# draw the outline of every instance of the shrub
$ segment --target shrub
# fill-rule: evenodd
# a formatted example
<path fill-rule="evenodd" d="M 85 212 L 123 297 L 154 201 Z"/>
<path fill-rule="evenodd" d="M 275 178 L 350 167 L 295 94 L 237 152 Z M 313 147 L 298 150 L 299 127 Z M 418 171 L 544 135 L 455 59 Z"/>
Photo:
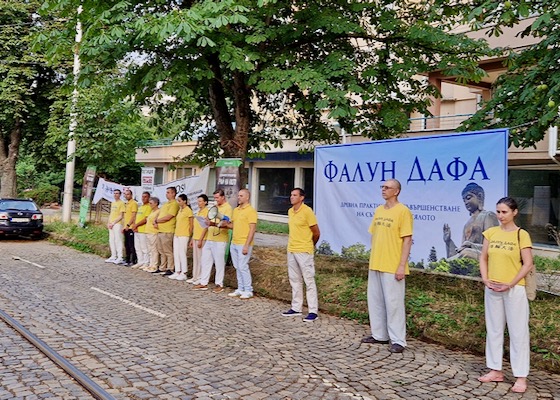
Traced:
<path fill-rule="evenodd" d="M 20 197 L 31 198 L 40 206 L 48 203 L 59 202 L 59 195 L 60 191 L 58 187 L 53 185 L 46 185 L 35 189 L 27 190 L 22 193 Z"/>

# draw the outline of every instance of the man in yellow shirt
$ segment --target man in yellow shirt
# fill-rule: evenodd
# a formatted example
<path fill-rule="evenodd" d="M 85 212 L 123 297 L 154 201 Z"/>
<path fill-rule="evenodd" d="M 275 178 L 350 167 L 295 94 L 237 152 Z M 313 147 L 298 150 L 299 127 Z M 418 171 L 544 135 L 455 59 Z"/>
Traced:
<path fill-rule="evenodd" d="M 111 208 L 107 227 L 109 231 L 109 241 L 111 253 L 111 257 L 104 261 L 108 263 L 120 264 L 124 263 L 123 256 L 123 241 L 122 226 L 125 210 L 125 203 L 120 199 L 121 195 L 121 191 L 118 188 L 113 191 L 114 200 L 111 204 Z"/>
<path fill-rule="evenodd" d="M 134 231 L 132 228 L 135 222 L 138 209 L 138 204 L 134 198 L 131 190 L 127 189 L 124 191 L 125 197 L 127 201 L 125 206 L 124 223 L 125 225 L 123 230 L 126 254 L 125 263 L 126 266 L 134 266 L 137 262 L 137 256 L 134 244 Z"/>
<path fill-rule="evenodd" d="M 402 353 L 406 345 L 405 285 L 405 275 L 409 274 L 408 261 L 412 243 L 413 219 L 411 211 L 404 205 L 397 200 L 401 190 L 401 183 L 395 179 L 389 179 L 381 185 L 382 193 L 385 204 L 378 207 L 375 211 L 369 230 L 372 237 L 368 279 L 368 308 L 370 323 L 371 335 L 362 339 L 362 343 L 379 344 L 387 344 L 391 341 L 390 352 L 395 353 Z"/>
<path fill-rule="evenodd" d="M 176 222 L 176 216 L 179 210 L 179 205 L 175 199 L 176 195 L 176 187 L 168 187 L 166 190 L 166 195 L 167 201 L 160 209 L 158 218 L 155 220 L 154 225 L 158 230 L 157 238 L 158 242 L 158 246 L 161 252 L 160 257 L 161 261 L 159 267 L 159 272 L 165 275 L 172 275 L 175 269 L 173 251 L 173 239 Z"/>
<path fill-rule="evenodd" d="M 289 237 L 287 251 L 289 281 L 292 289 L 292 296 L 291 309 L 281 314 L 286 317 L 302 315 L 303 299 L 303 284 L 305 281 L 308 309 L 308 315 L 304 318 L 304 322 L 314 322 L 318 317 L 318 298 L 315 278 L 314 257 L 315 246 L 319 239 L 320 233 L 316 217 L 311 208 L 304 203 L 305 193 L 302 188 L 294 188 L 291 192 L 290 199 L 291 207 L 288 212 Z"/>
<path fill-rule="evenodd" d="M 252 253 L 253 245 L 253 241 L 256 229 L 257 219 L 257 211 L 249 204 L 250 196 L 249 190 L 245 189 L 241 189 L 238 193 L 238 206 L 233 211 L 232 220 L 224 225 L 233 230 L 232 239 L 230 250 L 232 261 L 236 271 L 238 287 L 235 291 L 229 294 L 230 297 L 238 297 L 241 299 L 250 299 L 253 295 L 252 279 L 249 265 L 249 261 Z"/>
<path fill-rule="evenodd" d="M 139 206 L 135 221 L 131 227 L 134 232 L 134 241 L 135 249 L 138 261 L 132 268 L 139 268 L 148 267 L 150 264 L 150 256 L 148 243 L 146 233 L 146 228 L 147 218 L 151 212 L 151 207 L 149 203 L 150 197 L 150 192 L 142 192 L 142 205 Z"/>
<path fill-rule="evenodd" d="M 222 216 L 227 217 L 219 221 L 208 221 L 209 225 L 206 241 L 202 249 L 201 262 L 202 269 L 200 283 L 192 288 L 195 290 L 208 290 L 208 285 L 212 269 L 212 265 L 215 265 L 215 284 L 214 293 L 219 293 L 223 291 L 223 283 L 225 272 L 225 254 L 229 239 L 228 227 L 224 224 L 232 218 L 232 206 L 228 203 L 223 189 L 217 189 L 213 194 L 219 212 Z"/>

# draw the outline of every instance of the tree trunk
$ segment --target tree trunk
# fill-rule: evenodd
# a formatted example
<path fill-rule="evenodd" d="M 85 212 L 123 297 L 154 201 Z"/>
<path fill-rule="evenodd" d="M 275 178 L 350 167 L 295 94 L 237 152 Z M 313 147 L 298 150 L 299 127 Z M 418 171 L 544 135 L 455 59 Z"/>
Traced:
<path fill-rule="evenodd" d="M 8 138 L 0 136 L 0 197 L 17 197 L 17 184 L 16 165 L 19 153 L 19 149 L 21 141 L 21 122 L 19 118 L 16 118 L 14 126 L 11 131 Z"/>
<path fill-rule="evenodd" d="M 226 101 L 226 93 L 223 83 L 223 79 L 218 57 L 217 55 L 211 55 L 207 59 L 214 74 L 212 82 L 209 89 L 209 96 L 212 109 L 218 132 L 220 136 L 220 147 L 223 149 L 225 158 L 241 158 L 242 164 L 240 167 L 240 187 L 245 187 L 248 179 L 244 164 L 246 158 L 248 143 L 248 137 L 251 125 L 250 95 L 250 91 L 246 83 L 246 78 L 244 74 L 236 71 L 233 75 L 233 96 L 235 112 L 235 130 L 232 125 L 232 119 Z"/>

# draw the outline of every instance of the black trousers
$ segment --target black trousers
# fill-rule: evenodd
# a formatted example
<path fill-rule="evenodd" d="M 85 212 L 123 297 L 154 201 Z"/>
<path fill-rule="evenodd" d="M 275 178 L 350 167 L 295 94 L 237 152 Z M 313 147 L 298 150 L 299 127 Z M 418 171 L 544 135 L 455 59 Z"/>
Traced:
<path fill-rule="evenodd" d="M 137 262 L 137 257 L 134 244 L 134 231 L 132 230 L 125 230 L 124 233 L 124 238 L 126 254 L 126 261 L 127 263 L 136 264 Z"/>

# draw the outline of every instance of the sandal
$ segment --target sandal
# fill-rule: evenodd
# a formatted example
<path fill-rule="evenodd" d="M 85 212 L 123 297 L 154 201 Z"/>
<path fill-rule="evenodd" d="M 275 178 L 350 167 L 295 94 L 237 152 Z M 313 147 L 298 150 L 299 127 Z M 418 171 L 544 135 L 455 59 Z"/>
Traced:
<path fill-rule="evenodd" d="M 517 382 L 512 386 L 511 391 L 515 393 L 525 393 L 527 389 L 527 384 L 525 383 Z"/>
<path fill-rule="evenodd" d="M 481 382 L 484 383 L 497 382 L 501 382 L 505 381 L 503 375 L 495 371 L 492 371 L 476 379 Z"/>

